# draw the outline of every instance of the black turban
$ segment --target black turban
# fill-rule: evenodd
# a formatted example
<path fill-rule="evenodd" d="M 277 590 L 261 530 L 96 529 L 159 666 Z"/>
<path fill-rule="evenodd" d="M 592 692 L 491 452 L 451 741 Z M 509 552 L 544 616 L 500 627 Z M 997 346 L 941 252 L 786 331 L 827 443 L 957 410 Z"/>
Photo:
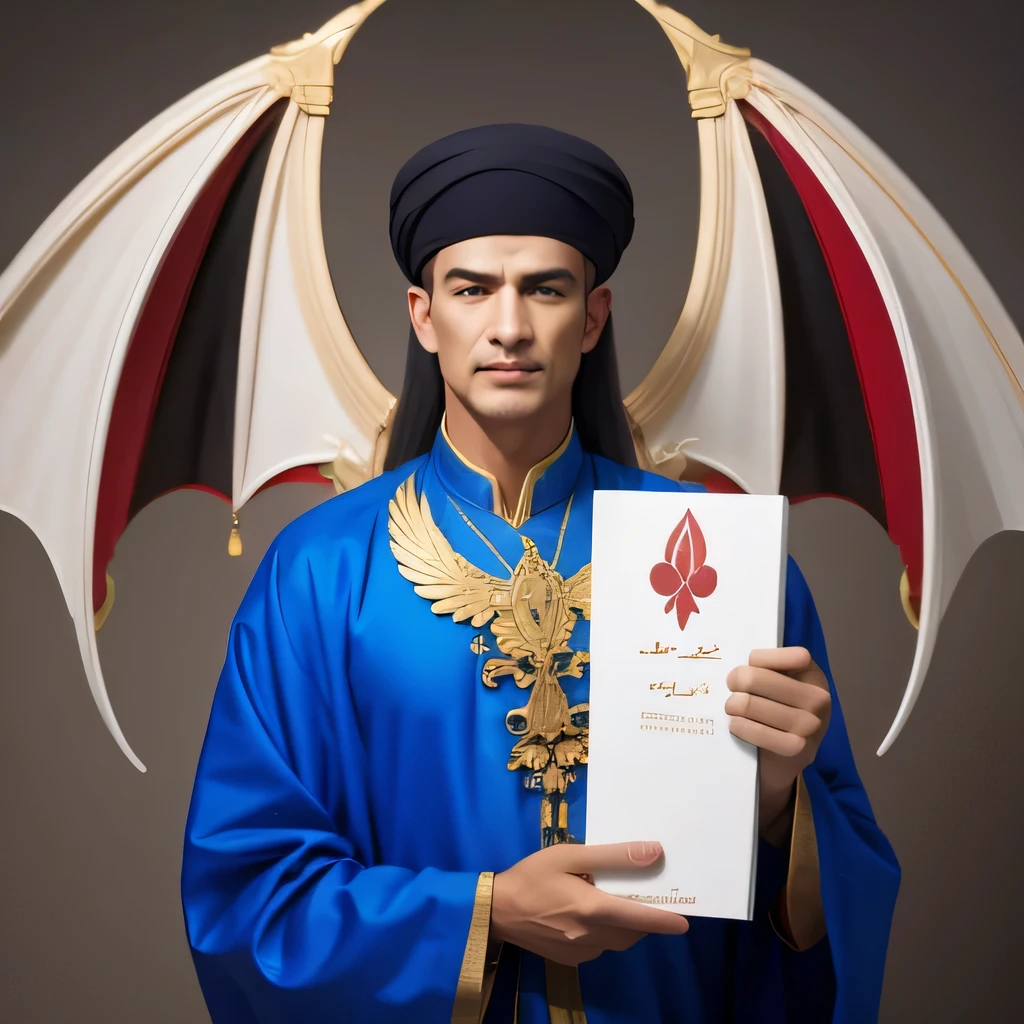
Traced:
<path fill-rule="evenodd" d="M 438 140 L 419 151 L 400 169 L 392 188 L 390 206 L 390 234 L 393 252 L 407 280 L 420 286 L 423 266 L 442 249 L 465 239 L 494 235 L 528 235 L 554 238 L 580 251 L 596 268 L 595 286 L 609 279 L 632 236 L 634 224 L 632 191 L 620 168 L 600 148 L 584 140 L 547 127 L 523 124 L 496 124 L 467 129 Z"/>

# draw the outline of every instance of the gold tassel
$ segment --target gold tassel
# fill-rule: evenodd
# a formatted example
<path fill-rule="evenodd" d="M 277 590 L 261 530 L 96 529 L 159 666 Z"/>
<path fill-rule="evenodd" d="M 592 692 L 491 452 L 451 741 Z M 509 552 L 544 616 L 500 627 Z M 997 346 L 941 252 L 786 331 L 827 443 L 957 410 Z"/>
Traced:
<path fill-rule="evenodd" d="M 236 557 L 241 555 L 242 551 L 242 543 L 239 530 L 239 524 L 237 514 L 233 512 L 232 516 L 233 524 L 230 535 L 228 545 L 228 552 L 229 556 Z"/>
<path fill-rule="evenodd" d="M 915 608 L 915 602 L 911 599 L 907 569 L 905 568 L 901 577 L 900 584 L 900 596 L 903 609 L 909 622 L 915 629 L 919 629 L 919 608 Z"/>

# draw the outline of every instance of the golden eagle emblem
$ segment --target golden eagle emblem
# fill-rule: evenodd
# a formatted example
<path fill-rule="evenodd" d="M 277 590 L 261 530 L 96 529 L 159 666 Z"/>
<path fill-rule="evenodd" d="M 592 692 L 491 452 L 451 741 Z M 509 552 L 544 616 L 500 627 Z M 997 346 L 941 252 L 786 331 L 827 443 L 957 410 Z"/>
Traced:
<path fill-rule="evenodd" d="M 529 771 L 528 785 L 543 790 L 541 823 L 543 845 L 569 840 L 566 807 L 561 797 L 575 777 L 575 766 L 587 763 L 588 704 L 570 707 L 559 680 L 563 677 L 580 678 L 589 653 L 573 651 L 568 645 L 576 621 L 590 617 L 591 568 L 589 563 L 567 581 L 543 558 L 532 540 L 523 536 L 524 553 L 506 580 L 482 571 L 456 552 L 434 522 L 425 494 L 417 498 L 413 477 L 407 478 L 389 503 L 389 541 L 401 574 L 412 583 L 417 594 L 431 602 L 431 611 L 480 628 L 488 623 L 503 657 L 490 658 L 483 664 L 482 683 L 495 688 L 501 678 L 510 676 L 519 688 L 533 687 L 527 704 L 506 714 L 506 727 L 518 739 L 511 752 L 508 769 Z M 571 506 L 568 502 L 563 529 Z"/>

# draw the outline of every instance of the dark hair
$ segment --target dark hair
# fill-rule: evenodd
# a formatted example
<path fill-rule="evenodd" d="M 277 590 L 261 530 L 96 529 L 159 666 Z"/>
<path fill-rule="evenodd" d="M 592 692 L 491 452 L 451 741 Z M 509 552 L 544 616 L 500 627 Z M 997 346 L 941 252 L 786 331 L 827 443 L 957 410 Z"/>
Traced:
<path fill-rule="evenodd" d="M 583 355 L 572 393 L 572 413 L 576 430 L 584 450 L 629 466 L 637 466 L 637 457 L 621 393 L 611 314 L 597 344 L 591 352 Z M 444 383 L 436 354 L 428 353 L 420 344 L 414 330 L 410 327 L 405 373 L 402 390 L 394 410 L 384 469 L 391 470 L 429 451 L 440 426 L 445 404 Z"/>

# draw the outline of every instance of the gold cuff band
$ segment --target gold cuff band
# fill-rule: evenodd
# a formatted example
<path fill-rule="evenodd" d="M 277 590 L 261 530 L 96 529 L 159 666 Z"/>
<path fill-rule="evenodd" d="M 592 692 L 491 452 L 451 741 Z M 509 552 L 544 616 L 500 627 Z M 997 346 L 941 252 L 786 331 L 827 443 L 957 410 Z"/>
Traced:
<path fill-rule="evenodd" d="M 488 972 L 492 975 L 496 966 L 496 956 L 489 956 L 489 936 L 494 872 L 484 872 L 479 875 L 470 927 L 458 982 L 455 1001 L 451 1020 L 452 1024 L 479 1024 L 486 1006 L 485 995 L 489 995 L 489 986 L 485 989 Z"/>
<path fill-rule="evenodd" d="M 802 774 L 798 777 L 791 835 L 789 864 L 786 882 L 775 908 L 770 914 L 771 923 L 779 938 L 795 951 L 804 951 L 817 944 L 828 933 L 820 889 L 820 867 L 810 798 Z"/>

